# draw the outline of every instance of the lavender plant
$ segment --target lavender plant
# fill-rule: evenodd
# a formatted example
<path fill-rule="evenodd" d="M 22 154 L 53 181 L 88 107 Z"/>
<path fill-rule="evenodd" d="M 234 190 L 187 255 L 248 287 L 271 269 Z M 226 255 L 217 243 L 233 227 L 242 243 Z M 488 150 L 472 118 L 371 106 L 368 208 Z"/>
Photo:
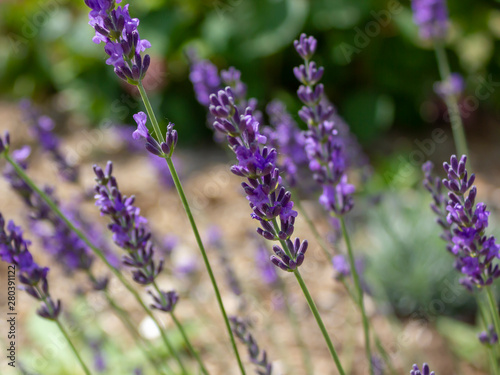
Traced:
<path fill-rule="evenodd" d="M 146 149 L 153 154 L 165 158 L 180 199 L 190 223 L 194 235 L 201 253 L 215 293 L 219 307 L 225 323 L 240 371 L 244 375 L 245 371 L 236 344 L 216 280 L 214 275 L 195 221 L 171 157 L 177 141 L 177 133 L 172 128 L 174 124 L 169 124 L 166 135 L 161 132 L 158 122 L 142 82 L 150 63 L 150 56 L 146 54 L 143 58 L 141 53 L 152 46 L 148 41 L 140 39 L 138 30 L 139 20 L 130 17 L 127 4 L 123 7 L 115 5 L 122 0 L 85 0 L 86 5 L 91 8 L 89 24 L 94 28 L 96 33 L 93 39 L 95 43 L 105 42 L 105 52 L 110 56 L 106 63 L 113 66 L 116 75 L 128 83 L 137 87 L 154 129 L 156 139 L 151 136 L 146 126 L 146 115 L 138 114 L 134 117 L 138 123 L 138 128 L 135 138 L 142 136 L 146 139 Z"/>
<path fill-rule="evenodd" d="M 235 334 L 243 344 L 247 346 L 248 353 L 250 357 L 252 363 L 257 366 L 256 373 L 260 375 L 273 375 L 273 369 L 272 364 L 269 360 L 267 354 L 265 350 L 261 351 L 256 341 L 253 336 L 248 330 L 248 324 L 241 319 L 237 317 L 231 317 L 232 328 Z"/>
<path fill-rule="evenodd" d="M 247 182 L 241 183 L 253 212 L 251 217 L 259 222 L 260 226 L 256 231 L 264 238 L 271 241 L 279 241 L 281 246 L 274 245 L 273 250 L 275 254 L 271 256 L 271 260 L 274 265 L 285 271 L 294 273 L 319 326 L 335 363 L 340 373 L 345 374 L 342 366 L 314 302 L 302 278 L 298 269 L 304 260 L 308 244 L 306 240 L 302 241 L 298 238 L 292 241 L 295 219 L 297 212 L 293 210 L 293 203 L 291 199 L 291 194 L 281 183 L 280 171 L 276 164 L 277 149 L 271 149 L 265 146 L 266 138 L 259 131 L 259 123 L 253 114 L 253 110 L 249 106 L 241 116 L 233 92 L 230 86 L 210 96 L 210 111 L 215 118 L 214 129 L 226 136 L 230 147 L 236 155 L 238 163 L 231 167 L 231 172 L 238 176 L 246 178 Z"/>
<path fill-rule="evenodd" d="M 94 258 L 87 244 L 74 232 L 68 226 L 65 222 L 54 213 L 46 202 L 23 180 L 12 166 L 8 164 L 5 169 L 4 176 L 16 193 L 21 196 L 29 210 L 30 224 L 31 231 L 40 238 L 45 249 L 63 269 L 67 275 L 72 275 L 77 271 L 81 271 L 86 274 L 94 290 L 103 291 L 108 302 L 113 310 L 117 315 L 147 359 L 156 367 L 156 363 L 149 353 L 151 349 L 148 343 L 142 340 L 135 326 L 129 318 L 127 314 L 111 296 L 108 291 L 108 277 L 96 277 L 92 269 Z M 101 231 L 91 224 L 85 221 L 76 209 L 62 209 L 64 214 L 79 225 L 90 236 L 106 247 L 102 247 L 107 258 L 113 266 L 117 266 L 114 255 L 106 245 Z M 27 159 L 30 152 L 29 147 L 25 146 L 12 152 L 12 157 L 24 171 L 28 168 Z M 55 196 L 54 189 L 48 186 L 44 188 L 44 193 L 59 206 L 59 201 Z"/>
<path fill-rule="evenodd" d="M 54 321 L 70 346 L 85 373 L 88 375 L 92 374 L 78 352 L 60 321 L 60 315 L 62 308 L 60 300 L 55 301 L 52 297 L 49 290 L 49 285 L 47 277 L 50 268 L 40 266 L 35 262 L 31 253 L 28 248 L 31 243 L 29 240 L 24 239 L 22 229 L 10 221 L 5 226 L 5 220 L 0 212 L 0 256 L 3 261 L 10 264 L 10 269 L 18 273 L 18 277 L 23 289 L 32 297 L 41 302 L 41 307 L 37 310 L 37 314 L 43 318 Z M 0 144 L 6 144 L 2 140 Z"/>
<path fill-rule="evenodd" d="M 412 0 L 413 18 L 415 23 L 418 27 L 420 36 L 423 40 L 430 42 L 433 46 L 435 51 L 441 81 L 435 86 L 436 90 L 444 99 L 447 106 L 457 153 L 461 155 L 469 155 L 466 138 L 457 99 L 463 88 L 463 79 L 456 73 L 451 73 L 450 67 L 444 46 L 444 42 L 448 33 L 449 25 L 449 21 L 446 0 Z"/>
<path fill-rule="evenodd" d="M 473 184 L 475 180 L 475 174 L 468 174 L 466 167 L 467 157 L 463 155 L 460 160 L 454 154 L 450 159 L 450 163 L 444 163 L 443 167 L 448 177 L 442 180 L 442 184 L 448 191 L 448 201 L 445 200 L 440 181 L 432 176 L 433 165 L 428 161 L 423 167 L 426 177 L 424 183 L 425 187 L 431 192 L 434 202 L 431 206 L 433 210 L 438 216 L 437 221 L 443 229 L 442 238 L 447 241 L 447 250 L 455 256 L 455 268 L 463 273 L 464 277 L 459 282 L 470 291 L 485 289 L 487 294 L 496 331 L 500 334 L 500 321 L 495 300 L 489 286 L 500 276 L 500 269 L 498 263 L 494 261 L 499 258 L 500 247 L 493 236 L 486 236 L 485 231 L 488 226 L 488 218 L 490 214 L 483 202 L 475 204 L 478 189 Z"/>
<path fill-rule="evenodd" d="M 163 259 L 156 263 L 154 258 L 155 252 L 154 245 L 151 240 L 151 233 L 145 225 L 148 221 L 140 215 L 140 209 L 134 205 L 135 196 L 127 197 L 120 192 L 116 179 L 112 174 L 113 168 L 112 162 L 108 162 L 105 170 L 95 165 L 94 170 L 96 177 L 96 204 L 100 209 L 102 215 L 108 215 L 111 219 L 111 223 L 107 226 L 112 231 L 114 243 L 127 252 L 122 261 L 125 265 L 133 269 L 132 275 L 135 282 L 142 285 L 151 285 L 155 291 L 148 290 L 154 301 L 151 307 L 170 314 L 192 354 L 196 359 L 203 373 L 208 375 L 208 372 L 198 354 L 191 344 L 180 323 L 174 314 L 174 309 L 179 297 L 175 291 L 164 291 L 159 288 L 156 279 L 163 268 Z M 174 355 L 182 371 L 186 373 L 184 365 L 165 334 L 163 335 L 164 341 Z M 177 138 L 171 134 L 167 136 L 167 141 L 160 150 L 165 150 L 167 146 L 173 150 L 174 141 L 168 142 L 169 138 Z"/>
<path fill-rule="evenodd" d="M 369 322 L 365 310 L 363 292 L 355 266 L 354 256 L 343 216 L 352 210 L 354 203 L 352 195 L 355 191 L 355 187 L 348 183 L 347 170 L 348 164 L 342 141 L 331 117 L 334 113 L 333 108 L 324 97 L 324 86 L 319 83 L 324 73 L 324 67 L 317 67 L 316 62 L 310 61 L 316 50 L 317 42 L 314 37 L 302 34 L 299 40 L 294 41 L 294 47 L 305 63 L 294 69 L 294 74 L 301 84 L 297 92 L 299 99 L 305 104 L 299 112 L 299 117 L 308 125 L 308 130 L 303 133 L 305 138 L 305 149 L 309 162 L 309 166 L 317 183 L 321 185 L 323 192 L 319 199 L 320 204 L 332 215 L 339 217 L 343 234 L 347 247 L 354 284 L 357 291 L 357 303 L 360 308 L 363 324 L 366 354 L 372 375 L 373 369 L 369 329 Z"/>

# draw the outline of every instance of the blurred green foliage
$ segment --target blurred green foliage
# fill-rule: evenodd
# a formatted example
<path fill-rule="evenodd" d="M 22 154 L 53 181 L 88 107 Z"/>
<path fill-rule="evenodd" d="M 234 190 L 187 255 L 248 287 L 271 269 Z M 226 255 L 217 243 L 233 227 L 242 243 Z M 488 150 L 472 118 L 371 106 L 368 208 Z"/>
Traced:
<path fill-rule="evenodd" d="M 186 47 L 195 46 L 202 57 L 209 58 L 222 68 L 234 65 L 241 70 L 251 95 L 260 99 L 262 105 L 275 96 L 285 97 L 291 110 L 296 111 L 299 102 L 293 97 L 298 86 L 291 69 L 300 62 L 292 46 L 293 41 L 302 31 L 315 35 L 319 40 L 318 61 L 326 67 L 324 82 L 328 94 L 362 142 L 368 143 L 394 127 L 401 130 L 424 130 L 438 120 L 421 109 L 423 102 L 440 103 L 432 91 L 432 84 L 438 77 L 432 50 L 418 39 L 408 2 L 396 3 L 392 0 L 145 0 L 131 2 L 131 14 L 141 20 L 140 35 L 152 42 L 153 69 L 148 74 L 159 78 L 159 84 L 151 93 L 154 103 L 164 116 L 177 123 L 184 141 L 197 142 L 210 139 L 209 131 L 204 128 L 205 111 L 196 103 L 188 77 L 188 68 L 184 53 Z M 63 111 L 74 111 L 85 114 L 96 126 L 105 119 L 121 122 L 131 122 L 131 117 L 141 106 L 122 105 L 121 96 L 130 92 L 104 63 L 106 56 L 102 47 L 91 43 L 92 29 L 87 24 L 87 10 L 82 0 L 7 0 L 0 3 L 0 95 L 10 100 L 31 97 L 37 101 Z M 500 5 L 494 2 L 466 0 L 449 3 L 453 26 L 448 44 L 453 70 L 462 72 L 467 78 L 470 92 L 477 86 L 477 77 L 491 73 L 495 78 L 500 72 L 500 55 L 496 47 L 500 33 Z M 491 112 L 495 110 L 500 94 L 495 93 L 480 105 Z"/>

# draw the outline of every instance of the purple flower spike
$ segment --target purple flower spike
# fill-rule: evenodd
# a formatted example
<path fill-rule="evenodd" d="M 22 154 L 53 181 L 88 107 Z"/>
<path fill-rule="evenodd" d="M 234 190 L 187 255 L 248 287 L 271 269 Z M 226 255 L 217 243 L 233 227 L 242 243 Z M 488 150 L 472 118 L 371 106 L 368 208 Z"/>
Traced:
<path fill-rule="evenodd" d="M 314 53 L 317 41 L 312 37 L 306 37 L 303 33 L 299 40 L 295 42 L 295 47 L 300 56 L 304 59 L 304 64 L 294 69 L 295 76 L 302 83 L 297 92 L 299 98 L 305 106 L 299 111 L 299 117 L 308 125 L 308 130 L 303 132 L 305 140 L 304 147 L 309 163 L 309 167 L 317 183 L 324 189 L 319 201 L 328 212 L 338 215 L 343 215 L 351 211 L 354 205 L 352 195 L 355 191 L 355 187 L 347 182 L 347 169 L 349 156 L 346 150 L 346 140 L 350 139 L 339 134 L 339 121 L 334 115 L 334 109 L 325 98 L 323 85 L 318 83 L 323 74 L 323 67 L 317 68 L 315 63 L 310 60 Z M 348 133 L 345 129 L 341 129 L 343 133 Z"/>
<path fill-rule="evenodd" d="M 72 182 L 77 182 L 79 176 L 78 169 L 65 158 L 61 149 L 60 148 L 60 140 L 53 132 L 54 122 L 50 117 L 41 115 L 29 100 L 23 100 L 20 105 L 25 121 L 29 124 L 31 132 L 45 152 L 49 153 L 56 164 L 61 177 L 67 181 Z"/>
<path fill-rule="evenodd" d="M 301 34 L 299 40 L 295 40 L 294 42 L 294 46 L 297 51 L 301 57 L 305 60 L 309 60 L 314 54 L 316 50 L 317 42 L 315 38 L 311 36 L 307 37 L 305 33 Z"/>
<path fill-rule="evenodd" d="M 169 159 L 172 155 L 178 140 L 178 132 L 173 128 L 174 126 L 173 122 L 168 124 L 164 142 L 160 143 L 150 135 L 149 131 L 146 125 L 147 121 L 147 115 L 141 111 L 133 116 L 133 117 L 137 124 L 137 129 L 133 132 L 132 136 L 135 140 L 139 140 L 141 137 L 146 139 L 146 149 L 152 154 L 164 158 L 168 157 Z"/>
<path fill-rule="evenodd" d="M 445 38 L 448 28 L 448 13 L 446 4 L 446 0 L 412 0 L 413 18 L 415 23 L 419 28 L 420 37 L 423 39 L 441 39 Z"/>
<path fill-rule="evenodd" d="M 438 222 L 443 229 L 443 237 L 448 243 L 447 248 L 455 257 L 455 268 L 464 274 L 464 278 L 460 281 L 463 286 L 472 291 L 474 286 L 480 288 L 492 284 L 494 280 L 500 277 L 499 263 L 494 260 L 499 257 L 500 247 L 493 236 L 488 237 L 485 233 L 490 213 L 483 202 L 475 204 L 477 189 L 473 184 L 475 179 L 474 173 L 469 176 L 466 166 L 467 159 L 465 155 L 458 159 L 454 154 L 450 159 L 450 163 L 444 163 L 443 167 L 448 177 L 442 180 L 442 185 L 449 190 L 447 204 L 445 205 L 439 181 L 431 176 L 432 166 L 429 162 L 424 165 L 426 176 L 424 184 L 433 195 L 434 203 L 430 206 L 438 216 Z M 446 211 L 442 208 L 446 207 Z"/>
<path fill-rule="evenodd" d="M 123 258 L 123 264 L 133 269 L 132 275 L 135 282 L 142 285 L 154 284 L 156 278 L 163 269 L 163 259 L 158 262 L 154 259 L 155 251 L 150 230 L 146 226 L 147 220 L 140 215 L 140 209 L 134 205 L 135 196 L 127 197 L 120 192 L 116 179 L 112 174 L 113 167 L 112 162 L 108 162 L 105 170 L 96 165 L 93 167 L 96 178 L 95 192 L 96 206 L 100 207 L 101 215 L 109 216 L 111 221 L 108 227 L 113 234 L 113 241 L 127 253 Z M 163 311 L 171 311 L 177 301 L 177 297 L 170 292 L 160 291 L 159 295 L 149 293 L 153 296 L 154 302 L 153 307 Z"/>
<path fill-rule="evenodd" d="M 265 350 L 261 351 L 256 341 L 253 336 L 249 331 L 249 324 L 241 319 L 233 316 L 229 318 L 234 333 L 242 343 L 246 345 L 247 347 L 251 362 L 258 367 L 257 374 L 262 375 L 272 375 L 272 364 L 269 360 L 267 354 Z"/>
<path fill-rule="evenodd" d="M 297 212 L 293 210 L 293 204 L 290 193 L 281 184 L 280 171 L 276 164 L 277 154 L 276 149 L 260 145 L 266 143 L 267 138 L 260 133 L 260 125 L 249 106 L 241 116 L 235 102 L 235 98 L 230 87 L 224 89 L 210 96 L 210 111 L 216 118 L 215 129 L 226 136 L 230 146 L 236 155 L 239 164 L 233 166 L 231 170 L 234 174 L 248 179 L 242 185 L 253 212 L 252 217 L 261 223 L 261 227 L 256 231 L 266 239 L 275 241 L 280 240 L 286 242 L 287 246 L 276 253 L 271 259 L 274 264 L 282 269 L 290 272 L 302 264 L 308 241 L 292 243 L 289 239 L 293 233 L 295 219 Z"/>
<path fill-rule="evenodd" d="M 151 305 L 152 308 L 164 311 L 165 312 L 173 312 L 174 309 L 177 303 L 179 298 L 178 294 L 174 291 L 164 292 L 162 291 L 160 296 L 156 296 L 150 291 L 149 293 L 152 297 L 155 303 Z"/>
<path fill-rule="evenodd" d="M 424 363 L 422 367 L 422 372 L 416 364 L 413 365 L 411 372 L 410 370 L 410 375 L 435 375 L 435 372 L 433 371 L 431 372 L 429 367 L 427 363 Z"/>
<path fill-rule="evenodd" d="M 49 320 L 57 320 L 61 310 L 61 301 L 54 302 L 49 293 L 49 288 L 47 278 L 49 268 L 40 266 L 34 262 L 32 255 L 28 248 L 32 242 L 23 238 L 23 231 L 10 220 L 5 227 L 5 220 L 0 212 L 0 258 L 4 261 L 16 267 L 19 280 L 22 285 L 21 288 L 34 298 L 42 302 L 42 306 L 37 311 L 38 315 Z"/>
<path fill-rule="evenodd" d="M 150 64 L 150 56 L 146 54 L 143 58 L 140 53 L 151 47 L 150 41 L 140 39 L 138 30 L 139 20 L 136 18 L 131 18 L 128 10 L 129 5 L 115 7 L 122 1 L 100 0 L 85 0 L 86 5 L 92 9 L 89 14 L 89 23 L 96 31 L 93 41 L 98 44 L 104 41 L 105 45 L 104 50 L 110 56 L 106 62 L 109 65 L 113 65 L 115 73 L 122 79 L 133 85 L 138 85 L 145 75 Z"/>

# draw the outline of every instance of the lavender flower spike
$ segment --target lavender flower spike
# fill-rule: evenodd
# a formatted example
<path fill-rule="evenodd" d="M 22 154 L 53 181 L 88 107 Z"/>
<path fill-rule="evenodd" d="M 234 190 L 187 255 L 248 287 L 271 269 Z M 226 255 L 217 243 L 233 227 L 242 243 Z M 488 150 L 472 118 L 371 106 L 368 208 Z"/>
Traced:
<path fill-rule="evenodd" d="M 132 138 L 136 140 L 143 138 L 146 140 L 146 149 L 152 154 L 164 158 L 171 158 L 172 156 L 178 140 L 178 132 L 173 128 L 174 126 L 173 122 L 168 124 L 165 138 L 165 142 L 159 143 L 151 135 L 146 125 L 147 121 L 147 115 L 141 111 L 133 116 L 133 117 L 137 124 L 137 129 L 132 133 Z"/>
<path fill-rule="evenodd" d="M 210 111 L 216 118 L 214 125 L 215 129 L 226 136 L 231 149 L 235 152 L 238 162 L 230 170 L 235 174 L 248 180 L 242 184 L 253 211 L 251 216 L 260 222 L 261 226 L 257 231 L 263 237 L 272 241 L 281 241 L 287 245 L 283 248 L 277 245 L 272 247 L 275 254 L 270 258 L 274 265 L 286 271 L 292 272 L 303 263 L 308 243 L 297 238 L 292 242 L 291 237 L 294 230 L 294 224 L 297 212 L 293 210 L 293 203 L 291 199 L 291 193 L 281 184 L 280 169 L 276 166 L 277 150 L 260 146 L 268 140 L 259 131 L 259 123 L 254 116 L 251 107 L 247 108 L 244 114 L 240 115 L 232 90 L 228 87 L 210 96 Z"/>
<path fill-rule="evenodd" d="M 415 23 L 419 28 L 420 37 L 423 39 L 442 39 L 445 37 L 448 30 L 448 13 L 446 4 L 446 0 L 412 0 L 413 18 Z"/>
<path fill-rule="evenodd" d="M 31 131 L 44 151 L 50 154 L 57 166 L 60 176 L 68 182 L 77 182 L 79 175 L 77 167 L 68 162 L 60 148 L 60 140 L 52 131 L 55 125 L 53 120 L 49 117 L 40 114 L 29 100 L 23 100 L 20 104 L 20 109 L 22 110 L 25 120 L 30 126 Z"/>
<path fill-rule="evenodd" d="M 336 123 L 333 121 L 334 109 L 325 99 L 323 85 L 319 83 L 324 71 L 323 67 L 318 68 L 315 62 L 311 60 L 316 48 L 316 41 L 312 36 L 308 37 L 304 33 L 294 43 L 297 53 L 304 59 L 304 64 L 294 68 L 294 74 L 301 84 L 297 92 L 299 99 L 305 104 L 299 112 L 299 116 L 308 125 L 308 130 L 303 133 L 305 137 L 305 151 L 309 160 L 309 166 L 314 178 L 323 187 L 323 193 L 320 198 L 320 202 L 328 212 L 343 215 L 352 210 L 354 204 L 352 196 L 355 190 L 354 186 L 348 183 L 346 172 L 348 161 L 343 139 L 339 135 Z"/>
<path fill-rule="evenodd" d="M 435 372 L 433 371 L 431 372 L 429 367 L 427 363 L 424 363 L 422 367 L 422 368 L 421 372 L 419 368 L 415 363 L 412 367 L 412 370 L 410 371 L 410 375 L 435 375 Z"/>
<path fill-rule="evenodd" d="M 242 320 L 234 316 L 230 318 L 233 331 L 243 344 L 247 346 L 250 357 L 251 362 L 258 366 L 257 374 L 262 375 L 272 375 L 272 364 L 268 359 L 266 351 L 262 351 L 262 356 L 260 350 L 252 334 L 248 332 L 248 324 Z M 260 360 L 259 358 L 260 354 L 261 356 Z"/>
<path fill-rule="evenodd" d="M 24 239 L 22 230 L 11 221 L 5 227 L 5 220 L 0 212 L 0 256 L 2 260 L 13 265 L 17 269 L 19 281 L 23 284 L 22 289 L 36 299 L 43 302 L 37 313 L 42 317 L 51 320 L 57 320 L 61 310 L 61 301 L 54 302 L 50 295 L 47 277 L 49 271 L 49 267 L 42 267 L 35 263 L 31 254 L 28 248 L 31 242 Z"/>
<path fill-rule="evenodd" d="M 450 250 L 456 257 L 455 267 L 466 276 L 460 282 L 470 290 L 475 286 L 480 288 L 492 284 L 494 280 L 500 277 L 500 271 L 498 263 L 493 261 L 499 257 L 500 247 L 493 236 L 488 237 L 485 233 L 488 223 L 489 212 L 483 202 L 479 203 L 474 206 L 477 193 L 477 188 L 473 185 L 475 178 L 475 174 L 468 175 L 466 168 L 467 157 L 463 155 L 459 161 L 454 154 L 448 163 L 444 163 L 444 169 L 447 174 L 447 178 L 443 179 L 443 185 L 448 189 L 447 222 L 450 226 L 452 236 L 450 246 Z"/>
<path fill-rule="evenodd" d="M 96 31 L 93 41 L 98 44 L 101 42 L 105 43 L 105 52 L 110 56 L 106 62 L 109 65 L 113 65 L 115 73 L 122 79 L 133 85 L 138 85 L 145 75 L 150 64 L 150 56 L 146 54 L 143 58 L 140 53 L 151 47 L 149 41 L 140 39 L 138 30 L 139 20 L 136 18 L 131 18 L 128 10 L 129 5 L 115 7 L 117 3 L 121 3 L 121 0 L 85 0 L 86 5 L 92 9 L 89 14 L 89 23 Z"/>
<path fill-rule="evenodd" d="M 151 233 L 145 226 L 147 220 L 140 215 L 140 209 L 134 206 L 135 196 L 128 197 L 123 195 L 120 191 L 116 180 L 112 173 L 112 163 L 109 161 L 104 172 L 99 166 L 94 165 L 94 170 L 97 184 L 95 188 L 96 206 L 100 207 L 101 215 L 108 215 L 111 219 L 111 223 L 107 226 L 113 233 L 113 239 L 116 244 L 127 252 L 123 259 L 125 265 L 134 269 L 133 274 L 133 280 L 140 284 L 147 285 L 152 283 L 163 268 L 163 261 L 160 261 L 157 265 L 154 259 L 154 247 L 151 241 Z"/>

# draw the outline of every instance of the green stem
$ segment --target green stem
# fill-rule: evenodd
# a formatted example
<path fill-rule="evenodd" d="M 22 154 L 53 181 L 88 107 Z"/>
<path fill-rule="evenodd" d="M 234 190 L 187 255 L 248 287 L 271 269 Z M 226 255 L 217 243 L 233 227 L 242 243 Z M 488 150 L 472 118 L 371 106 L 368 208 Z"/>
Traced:
<path fill-rule="evenodd" d="M 298 269 L 296 267 L 293 272 L 305 297 L 311 311 L 312 312 L 324 338 L 331 355 L 340 374 L 341 375 L 345 375 L 345 371 L 344 371 L 339 358 L 327 331 L 320 314 L 312 297 Z M 284 240 L 278 239 L 282 247 L 285 252 L 290 259 L 294 259 L 293 255 L 290 252 L 287 245 Z M 279 226 L 275 217 L 272 221 L 276 233 L 279 233 Z"/>
<path fill-rule="evenodd" d="M 135 326 L 130 320 L 125 310 L 122 309 L 112 298 L 107 290 L 105 292 L 105 296 L 109 304 L 115 312 L 115 313 L 122 322 L 122 323 L 128 331 L 145 358 L 149 361 L 153 368 L 163 374 L 166 374 L 162 369 L 158 369 L 158 364 L 156 360 L 150 355 L 152 348 L 147 341 L 143 341 L 140 335 L 137 331 Z M 173 372 L 169 367 L 166 361 L 162 363 L 166 368 L 167 372 Z"/>
<path fill-rule="evenodd" d="M 365 346 L 366 354 L 370 369 L 370 373 L 373 374 L 373 366 L 371 354 L 371 349 L 368 318 L 367 318 L 364 304 L 364 300 L 363 291 L 360 283 L 359 276 L 356 269 L 355 264 L 354 256 L 349 236 L 345 225 L 345 221 L 342 215 L 340 219 L 342 231 L 346 244 L 348 252 L 348 256 L 352 275 L 355 287 L 357 291 L 358 297 L 358 304 L 360 308 L 362 317 L 364 334 L 365 342 Z"/>
<path fill-rule="evenodd" d="M 481 317 L 481 321 L 483 322 L 483 327 L 487 333 L 489 329 L 488 327 L 489 323 L 488 314 L 487 312 L 488 308 L 484 304 L 484 302 L 479 294 L 476 294 L 476 300 L 479 308 L 479 312 Z M 487 347 L 488 356 L 490 363 L 491 370 L 494 375 L 498 375 L 499 371 L 497 359 L 495 353 L 495 349 L 498 345 L 497 343 L 496 345 Z"/>
<path fill-rule="evenodd" d="M 20 166 L 6 153 L 3 154 L 8 163 L 14 168 L 16 172 L 30 188 L 37 193 L 58 217 L 84 242 L 111 271 L 134 297 L 146 313 L 153 321 L 157 326 L 160 332 L 163 341 L 166 347 L 175 358 L 181 368 L 183 368 L 181 361 L 177 354 L 173 349 L 164 331 L 159 322 L 151 311 L 142 300 L 139 294 L 118 270 L 109 263 L 102 251 L 92 244 L 85 234 L 76 227 L 62 212 L 57 205 L 52 201 L 50 197 L 46 194 L 34 183 Z"/>
<path fill-rule="evenodd" d="M 81 357 L 66 331 L 60 322 L 58 317 L 54 319 L 56 324 L 70 346 L 77 359 L 80 364 L 86 375 L 91 375 L 91 373 Z M 41 300 L 45 305 L 49 311 L 52 316 L 53 313 L 52 304 L 47 303 L 47 295 L 40 290 L 39 286 L 34 286 L 39 295 Z"/>
<path fill-rule="evenodd" d="M 324 241 L 313 222 L 303 207 L 299 198 L 295 191 L 291 194 L 297 198 L 294 201 L 295 205 L 303 218 L 304 218 L 319 245 L 329 262 L 331 261 L 332 256 L 329 251 L 327 245 Z"/>
<path fill-rule="evenodd" d="M 153 127 L 157 139 L 160 143 L 165 141 L 165 138 L 162 133 L 152 107 L 146 92 L 142 84 L 142 82 L 140 82 L 137 87 L 138 87 L 141 97 Z"/>
<path fill-rule="evenodd" d="M 450 95 L 446 95 L 445 100 L 448 110 L 449 115 L 456 149 L 459 157 L 462 155 L 468 155 L 468 151 L 467 142 L 464 130 L 456 95 L 452 94 Z M 449 82 L 450 76 L 450 68 L 446 53 L 443 44 L 435 41 L 434 46 L 439 71 L 442 82 Z"/>
<path fill-rule="evenodd" d="M 75 347 L 66 331 L 58 319 L 55 320 L 55 321 L 58 327 L 64 336 L 71 348 L 78 360 L 82 368 L 87 375 L 91 375 L 90 371 L 83 361 L 76 348 Z"/>
<path fill-rule="evenodd" d="M 296 341 L 299 346 L 301 350 L 302 359 L 306 370 L 307 374 L 312 375 L 314 374 L 313 365 L 306 345 L 302 338 L 302 335 L 300 329 L 301 325 L 293 308 L 290 304 L 288 298 L 288 293 L 286 289 L 286 284 L 279 278 L 279 285 L 284 301 L 287 312 L 288 318 L 289 318 Z"/>
<path fill-rule="evenodd" d="M 214 275 L 199 232 L 188 202 L 181 183 L 171 158 L 165 157 L 166 161 L 177 191 L 193 231 L 197 243 L 203 258 L 204 263 L 210 278 L 214 291 L 216 295 L 217 301 L 225 322 L 227 332 L 228 332 L 233 350 L 238 363 L 239 368 L 242 375 L 246 375 L 246 373 L 242 362 L 240 356 L 229 321 L 216 280 Z M 159 127 L 156 117 L 152 108 L 146 92 L 141 82 L 139 83 L 138 88 L 152 124 L 159 141 L 162 142 L 164 138 Z"/>
<path fill-rule="evenodd" d="M 318 310 L 312 297 L 298 269 L 295 269 L 293 272 L 306 299 L 311 311 L 312 312 L 319 327 L 326 342 L 331 355 L 340 374 L 341 375 L 346 375 L 341 364 L 338 356 L 324 324 Z"/>
<path fill-rule="evenodd" d="M 485 287 L 485 288 L 491 315 L 492 315 L 493 322 L 495 330 L 495 331 L 500 338 L 500 321 L 499 312 L 496 300 L 491 288 L 491 286 L 490 286 Z"/>
<path fill-rule="evenodd" d="M 192 345 L 186 333 L 185 332 L 183 327 L 179 320 L 176 317 L 172 311 L 170 314 L 175 324 L 179 330 L 188 348 L 191 353 L 195 358 L 199 365 L 203 374 L 208 375 L 209 373 L 203 363 L 200 356 L 199 355 Z"/>

